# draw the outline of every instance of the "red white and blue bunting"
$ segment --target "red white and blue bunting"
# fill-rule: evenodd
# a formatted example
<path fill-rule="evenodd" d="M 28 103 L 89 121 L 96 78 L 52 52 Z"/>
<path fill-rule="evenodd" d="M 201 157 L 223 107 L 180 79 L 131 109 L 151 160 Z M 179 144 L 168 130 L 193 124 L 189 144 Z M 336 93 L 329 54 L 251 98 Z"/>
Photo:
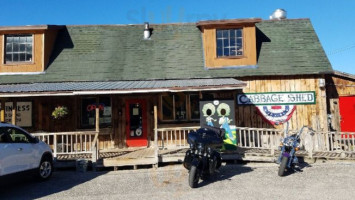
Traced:
<path fill-rule="evenodd" d="M 291 118 L 293 113 L 296 108 L 296 106 L 294 105 L 264 105 L 260 106 L 256 106 L 258 113 L 262 116 L 264 120 L 273 125 L 278 125 L 282 124 L 286 122 Z"/>

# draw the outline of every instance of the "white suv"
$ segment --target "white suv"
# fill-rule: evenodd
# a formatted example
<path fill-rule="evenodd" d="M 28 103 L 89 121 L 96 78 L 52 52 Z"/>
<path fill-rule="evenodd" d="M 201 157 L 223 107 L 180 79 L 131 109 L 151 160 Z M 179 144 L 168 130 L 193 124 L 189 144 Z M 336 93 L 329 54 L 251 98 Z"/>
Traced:
<path fill-rule="evenodd" d="M 52 174 L 53 168 L 53 158 L 52 151 L 49 146 L 45 143 L 34 137 L 24 130 L 19 127 L 9 124 L 4 123 L 0 123 L 0 180 L 9 177 L 13 175 L 22 174 L 26 172 L 30 172 L 34 173 L 41 180 L 45 180 L 49 178 Z"/>

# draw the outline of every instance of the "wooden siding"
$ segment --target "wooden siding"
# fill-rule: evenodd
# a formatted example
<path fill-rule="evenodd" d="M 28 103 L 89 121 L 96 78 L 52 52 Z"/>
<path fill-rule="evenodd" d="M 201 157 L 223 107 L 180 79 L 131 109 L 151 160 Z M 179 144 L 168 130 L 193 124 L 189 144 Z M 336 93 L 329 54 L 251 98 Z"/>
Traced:
<path fill-rule="evenodd" d="M 256 78 L 258 77 L 243 78 L 241 79 L 247 83 L 247 87 L 243 89 L 242 93 L 252 93 L 275 92 L 286 92 L 309 91 L 315 91 L 316 97 L 316 104 L 296 105 L 296 109 L 289 122 L 289 126 L 290 130 L 298 130 L 304 125 L 312 126 L 312 129 L 326 131 L 327 129 L 327 120 L 326 101 L 325 90 L 321 88 L 320 89 L 319 80 L 322 77 L 316 76 L 298 76 L 276 77 L 269 78 L 265 77 Z M 282 128 L 284 125 L 277 126 L 273 126 L 263 120 L 261 116 L 258 114 L 255 106 L 241 106 L 237 105 L 235 114 L 236 118 L 236 126 L 241 127 L 268 128 Z"/>
<path fill-rule="evenodd" d="M 332 83 L 336 88 L 336 89 L 338 96 L 354 96 L 355 94 L 355 80 L 341 78 L 339 77 L 332 77 L 333 83 Z"/>
<path fill-rule="evenodd" d="M 257 64 L 256 53 L 256 38 L 255 25 L 233 26 L 220 26 L 211 28 L 207 28 L 203 29 L 203 41 L 204 51 L 205 63 L 206 67 L 216 68 L 226 66 L 238 66 L 255 65 Z M 223 58 L 218 58 L 216 50 L 216 29 L 226 29 L 229 28 L 243 28 L 243 47 L 244 49 L 243 56 L 239 57 Z"/>
<path fill-rule="evenodd" d="M 329 102 L 327 104 L 329 112 L 331 116 L 330 120 L 331 122 L 331 127 L 332 131 L 340 131 L 340 122 L 341 118 L 339 110 L 339 97 L 344 96 L 355 96 L 355 80 L 350 78 L 345 77 L 333 76 L 327 76 L 326 79 L 327 98 Z"/>

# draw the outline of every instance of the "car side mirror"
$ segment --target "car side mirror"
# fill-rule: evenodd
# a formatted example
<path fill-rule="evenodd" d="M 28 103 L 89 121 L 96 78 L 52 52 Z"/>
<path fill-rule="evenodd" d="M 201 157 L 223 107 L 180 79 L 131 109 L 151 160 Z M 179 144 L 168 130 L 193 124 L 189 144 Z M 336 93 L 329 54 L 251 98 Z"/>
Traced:
<path fill-rule="evenodd" d="M 35 137 L 31 138 L 31 141 L 29 142 L 34 143 L 39 143 L 39 139 Z"/>

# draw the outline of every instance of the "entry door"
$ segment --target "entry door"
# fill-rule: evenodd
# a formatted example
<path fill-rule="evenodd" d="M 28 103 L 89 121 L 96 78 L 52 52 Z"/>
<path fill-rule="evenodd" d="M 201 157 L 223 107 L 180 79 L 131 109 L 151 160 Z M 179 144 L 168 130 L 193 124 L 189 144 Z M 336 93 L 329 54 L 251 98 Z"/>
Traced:
<path fill-rule="evenodd" d="M 146 101 L 144 100 L 127 100 L 126 103 L 126 143 L 128 147 L 138 147 L 147 146 L 148 142 L 147 141 L 147 120 Z"/>
<path fill-rule="evenodd" d="M 355 96 L 352 96 L 348 97 L 339 97 L 339 103 L 341 119 L 341 124 L 340 122 L 342 132 L 355 132 L 355 125 L 354 127 L 355 121 Z"/>

